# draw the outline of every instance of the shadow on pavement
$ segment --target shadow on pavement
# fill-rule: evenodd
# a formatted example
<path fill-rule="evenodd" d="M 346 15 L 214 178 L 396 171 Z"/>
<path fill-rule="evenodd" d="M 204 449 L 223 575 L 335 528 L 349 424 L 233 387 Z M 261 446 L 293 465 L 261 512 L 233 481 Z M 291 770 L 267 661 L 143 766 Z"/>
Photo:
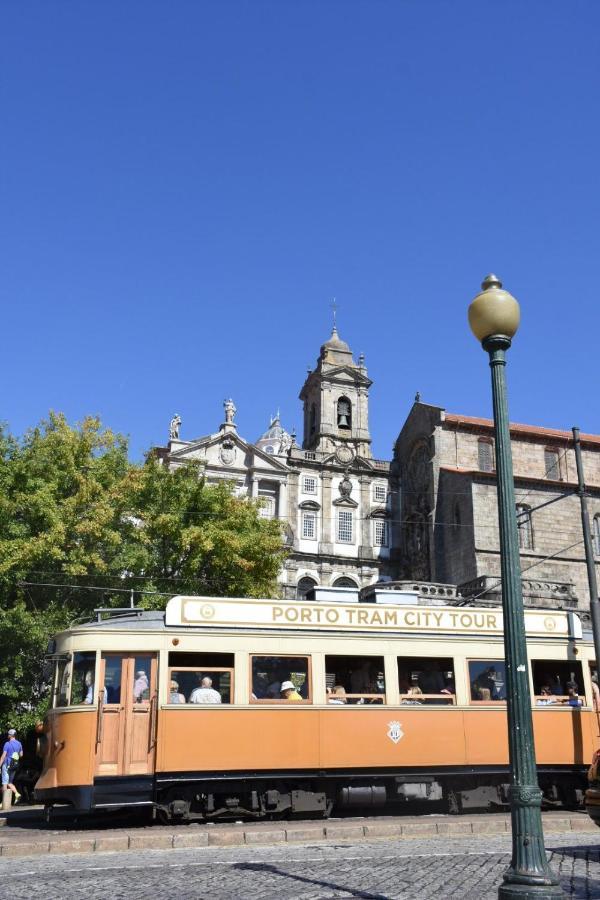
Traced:
<path fill-rule="evenodd" d="M 348 886 L 329 881 L 293 874 L 278 867 L 270 864 L 250 863 L 240 863 L 232 866 L 234 870 L 258 873 L 262 873 L 279 876 L 283 878 L 307 884 L 345 892 L 351 896 L 365 900 L 390 900 L 387 895 L 358 890 Z M 282 886 L 282 895 L 284 895 L 284 890 Z"/>
<path fill-rule="evenodd" d="M 152 822 L 149 811 L 108 811 L 74 815 L 70 808 L 53 808 L 50 821 L 46 821 L 44 809 L 40 807 L 30 807 L 22 808 L 18 806 L 2 814 L 8 820 L 4 828 L 37 831 L 80 831 L 89 829 L 100 830 L 134 826 L 149 826 Z"/>

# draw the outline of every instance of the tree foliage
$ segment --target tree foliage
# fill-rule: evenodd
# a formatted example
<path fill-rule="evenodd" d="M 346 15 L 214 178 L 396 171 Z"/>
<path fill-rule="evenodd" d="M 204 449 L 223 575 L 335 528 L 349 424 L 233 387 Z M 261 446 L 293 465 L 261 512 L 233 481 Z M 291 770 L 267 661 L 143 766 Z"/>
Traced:
<path fill-rule="evenodd" d="M 51 635 L 100 606 L 128 606 L 132 588 L 138 605 L 161 609 L 176 592 L 219 596 L 273 596 L 283 553 L 280 523 L 260 517 L 259 504 L 234 496 L 230 484 L 207 485 L 198 466 L 191 463 L 170 471 L 151 455 L 141 466 L 128 461 L 126 440 L 90 417 L 72 428 L 62 415 L 54 414 L 19 440 L 0 427 L 0 729 L 10 722 L 26 726 L 42 713 L 47 697 L 42 667 L 46 643 Z"/>

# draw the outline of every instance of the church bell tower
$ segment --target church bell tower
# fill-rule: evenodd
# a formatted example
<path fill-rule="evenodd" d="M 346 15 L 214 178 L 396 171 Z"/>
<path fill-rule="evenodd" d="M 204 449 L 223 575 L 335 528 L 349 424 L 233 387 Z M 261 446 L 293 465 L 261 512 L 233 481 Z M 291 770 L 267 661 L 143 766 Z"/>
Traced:
<path fill-rule="evenodd" d="M 372 382 L 368 377 L 363 356 L 356 364 L 348 344 L 339 338 L 335 325 L 330 339 L 322 345 L 315 369 L 309 372 L 299 396 L 303 402 L 304 414 L 303 449 L 334 453 L 345 444 L 351 451 L 353 455 L 371 459 L 371 440 L 368 423 L 368 392 Z"/>

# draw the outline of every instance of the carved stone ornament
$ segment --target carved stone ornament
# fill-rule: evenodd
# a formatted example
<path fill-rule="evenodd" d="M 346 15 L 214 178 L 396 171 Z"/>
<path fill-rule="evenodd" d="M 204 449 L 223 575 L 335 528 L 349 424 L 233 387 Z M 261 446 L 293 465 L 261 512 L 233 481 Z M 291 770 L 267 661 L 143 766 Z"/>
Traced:
<path fill-rule="evenodd" d="M 334 506 L 345 506 L 355 508 L 358 506 L 357 502 L 352 499 L 351 495 L 353 488 L 352 482 L 348 476 L 348 470 L 346 469 L 344 476 L 338 486 L 340 496 L 333 501 Z"/>
<path fill-rule="evenodd" d="M 235 463 L 236 455 L 236 450 L 234 442 L 230 439 L 225 439 L 222 443 L 220 449 L 220 458 L 222 463 L 227 466 L 231 466 Z"/>
<path fill-rule="evenodd" d="M 339 485 L 339 490 L 341 497 L 346 499 L 350 497 L 353 487 L 351 480 L 348 478 L 348 474 L 349 473 L 345 472 L 344 477 Z"/>
<path fill-rule="evenodd" d="M 335 454 L 337 460 L 340 464 L 345 466 L 350 464 L 354 458 L 354 454 L 351 448 L 347 444 L 343 444 L 336 449 Z"/>

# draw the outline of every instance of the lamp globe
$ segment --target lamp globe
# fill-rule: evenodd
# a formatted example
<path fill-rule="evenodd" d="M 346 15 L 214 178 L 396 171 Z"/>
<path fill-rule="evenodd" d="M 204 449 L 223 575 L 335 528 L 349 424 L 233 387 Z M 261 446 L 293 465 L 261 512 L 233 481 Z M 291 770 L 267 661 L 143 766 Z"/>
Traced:
<path fill-rule="evenodd" d="M 508 292 L 502 289 L 502 283 L 495 275 L 489 274 L 482 283 L 482 290 L 474 299 L 468 308 L 468 318 L 470 327 L 476 338 L 481 342 L 494 335 L 512 338 L 518 329 L 520 321 L 520 308 L 516 299 Z"/>

